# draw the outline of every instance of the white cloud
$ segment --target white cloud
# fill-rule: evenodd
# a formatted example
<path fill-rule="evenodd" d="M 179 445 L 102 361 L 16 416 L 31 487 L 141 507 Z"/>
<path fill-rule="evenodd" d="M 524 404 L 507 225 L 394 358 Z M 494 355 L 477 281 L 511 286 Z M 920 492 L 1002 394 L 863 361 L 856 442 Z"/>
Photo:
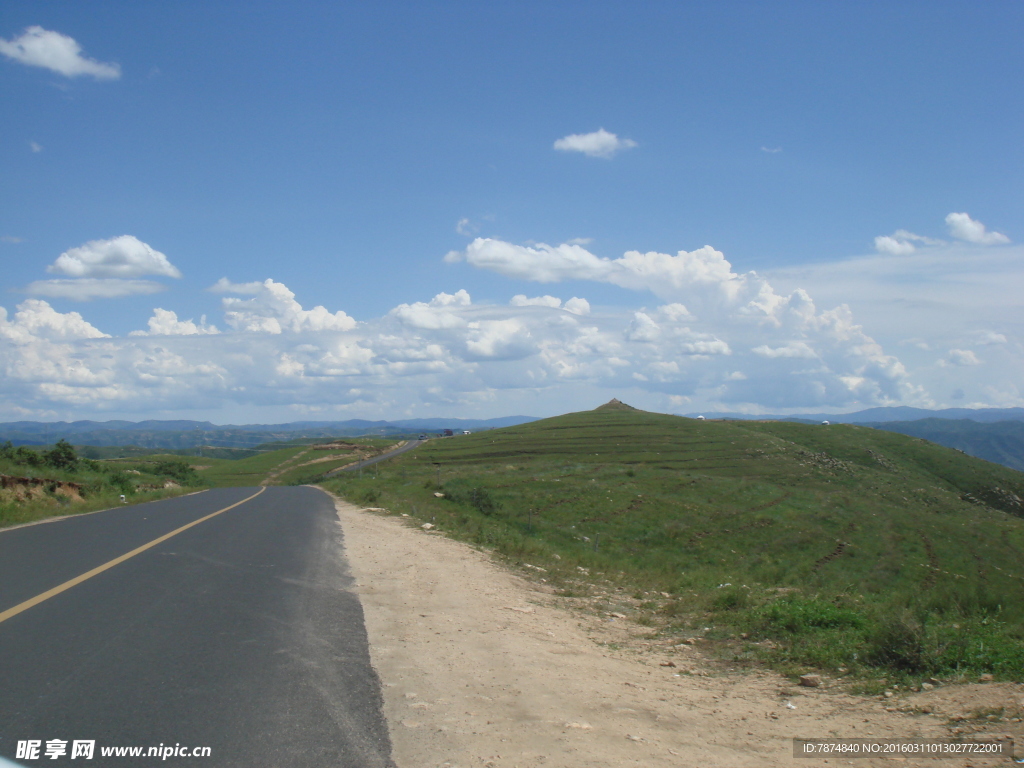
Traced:
<path fill-rule="evenodd" d="M 636 311 L 621 333 L 626 343 L 652 345 L 641 355 L 636 349 L 604 350 L 606 357 L 647 360 L 648 369 L 638 371 L 650 381 L 692 388 L 715 388 L 722 401 L 784 405 L 797 402 L 820 404 L 896 402 L 914 395 L 905 368 L 857 325 L 847 307 L 820 312 L 807 292 L 797 289 L 786 295 L 778 293 L 768 281 L 754 272 L 736 273 L 722 253 L 709 246 L 675 254 L 631 251 L 616 259 L 597 256 L 581 247 L 567 244 L 522 246 L 478 237 L 464 251 L 446 255 L 447 262 L 462 261 L 512 277 L 536 281 L 589 280 L 647 292 L 669 301 L 654 314 Z M 746 380 L 728 379 L 723 364 L 697 361 L 742 355 Z M 648 368 L 656 363 L 665 363 L 691 360 L 669 378 L 665 367 Z M 589 370 L 576 363 L 564 367 L 572 371 Z M 600 364 L 592 361 L 588 369 L 594 371 Z"/>
<path fill-rule="evenodd" d="M 30 141 L 29 144 L 30 148 L 33 153 L 39 153 L 43 151 L 43 147 L 35 141 Z"/>
<path fill-rule="evenodd" d="M 877 252 L 895 255 L 905 255 L 915 252 L 916 248 L 912 243 L 906 240 L 901 240 L 891 236 L 879 236 L 874 239 L 874 246 Z"/>
<path fill-rule="evenodd" d="M 73 77 L 86 75 L 99 79 L 117 79 L 121 76 L 120 66 L 115 63 L 103 63 L 84 57 L 81 51 L 81 46 L 71 37 L 58 32 L 46 30 L 39 26 L 31 26 L 19 37 L 9 41 L 0 38 L 0 53 L 11 59 L 30 66 L 42 67 L 69 77 Z"/>
<path fill-rule="evenodd" d="M 263 283 L 232 284 L 224 278 L 215 285 L 221 291 L 255 295 L 251 300 L 228 297 L 222 299 L 226 321 L 235 331 L 277 334 L 284 332 L 321 331 L 347 331 L 355 327 L 356 321 L 342 311 L 331 313 L 321 305 L 305 311 L 295 299 L 295 294 L 284 285 L 267 278 Z"/>
<path fill-rule="evenodd" d="M 783 148 L 779 147 L 769 148 L 769 147 L 762 145 L 760 149 L 763 152 L 773 154 L 781 153 Z"/>
<path fill-rule="evenodd" d="M 594 242 L 594 238 L 582 237 L 577 238 L 572 238 L 566 241 L 569 245 L 580 245 L 585 246 L 590 244 Z"/>
<path fill-rule="evenodd" d="M 6 235 L 4 236 L 0 236 L 0 241 L 5 243 L 16 244 L 24 242 L 24 238 L 13 236 Z"/>
<path fill-rule="evenodd" d="M 638 146 L 636 142 L 630 139 L 621 139 L 615 134 L 601 128 L 597 131 L 585 134 L 573 134 L 554 141 L 554 149 L 561 151 L 580 152 L 591 157 L 610 158 L 620 151 Z"/>
<path fill-rule="evenodd" d="M 357 323 L 343 312 L 303 308 L 288 287 L 274 281 L 234 283 L 222 278 L 211 290 L 225 294 L 220 328 L 157 307 L 144 330 L 119 338 L 108 337 L 76 313 L 60 314 L 38 299 L 23 302 L 12 319 L 0 309 L 0 410 L 108 412 L 234 408 L 248 418 L 277 409 L 329 418 L 433 414 L 486 407 L 498 412 L 554 413 L 616 397 L 652 410 L 681 407 L 756 412 L 895 404 L 933 405 L 927 392 L 965 391 L 964 404 L 987 398 L 1001 404 L 1024 404 L 1023 369 L 1016 343 L 987 328 L 1005 329 L 1006 310 L 985 285 L 978 306 L 993 302 L 997 320 L 971 309 L 936 307 L 936 316 L 965 317 L 954 335 L 930 319 L 925 329 L 837 301 L 822 311 L 818 294 L 917 301 L 917 296 L 934 294 L 936 279 L 957 299 L 973 292 L 971 277 L 942 270 L 940 256 L 949 252 L 973 270 L 993 259 L 1007 261 L 1001 276 L 1019 274 L 1017 249 L 924 248 L 899 259 L 879 255 L 810 269 L 786 293 L 777 288 L 786 281 L 738 271 L 713 247 L 668 254 L 630 252 L 612 260 L 571 245 L 525 247 L 479 239 L 455 259 L 536 281 L 590 280 L 638 291 L 663 297 L 651 308 L 600 305 L 592 310 L 585 299 L 518 293 L 507 303 L 475 304 L 466 290 L 438 294 L 430 300 L 400 304 L 382 317 Z M 854 312 L 900 333 L 891 343 L 899 359 L 854 319 Z M 993 283 L 1016 301 L 1024 278 Z M 916 343 L 949 352 L 936 364 L 936 353 L 917 348 Z M 985 343 L 983 360 L 969 350 Z M 991 382 L 989 395 L 976 381 Z"/>
<path fill-rule="evenodd" d="M 90 301 L 96 299 L 118 298 L 133 295 L 149 295 L 165 290 L 165 286 L 150 280 L 133 280 L 114 278 L 81 278 L 77 279 L 57 279 L 33 282 L 25 289 L 28 294 L 53 298 L 61 298 L 79 301 Z"/>
<path fill-rule="evenodd" d="M 64 314 L 56 312 L 45 300 L 29 299 L 19 304 L 12 320 L 7 320 L 7 310 L 0 306 L 0 337 L 18 344 L 27 344 L 37 340 L 56 341 L 103 338 L 109 337 L 91 325 L 77 311 Z"/>
<path fill-rule="evenodd" d="M 460 218 L 455 227 L 457 233 L 466 237 L 473 237 L 479 230 L 479 226 L 472 222 L 467 218 Z"/>
<path fill-rule="evenodd" d="M 590 314 L 591 310 L 590 304 L 585 298 L 573 297 L 565 302 L 563 309 L 573 314 L 582 316 Z"/>
<path fill-rule="evenodd" d="M 46 268 L 48 272 L 76 278 L 130 278 L 151 275 L 180 278 L 181 272 L 170 263 L 165 255 L 130 234 L 106 240 L 94 240 L 62 253 L 53 264 Z"/>
<path fill-rule="evenodd" d="M 561 299 L 547 295 L 538 297 L 530 298 L 522 294 L 514 295 L 510 302 L 510 306 L 544 306 L 554 308 L 561 308 Z"/>
<path fill-rule="evenodd" d="M 988 330 L 978 332 L 976 344 L 984 346 L 993 345 L 1007 344 L 1007 337 L 1003 334 Z"/>
<path fill-rule="evenodd" d="M 441 293 L 436 295 L 429 303 L 419 302 L 412 304 L 402 304 L 392 310 L 390 314 L 409 326 L 427 330 L 434 330 L 460 327 L 465 325 L 466 321 L 450 308 L 471 306 L 471 297 L 463 288 L 453 294 Z"/>
<path fill-rule="evenodd" d="M 137 336 L 200 335 L 216 334 L 220 332 L 215 326 L 207 325 L 204 316 L 198 325 L 192 320 L 179 321 L 175 312 L 155 307 L 153 315 L 148 322 L 149 331 L 133 331 L 128 335 Z"/>
<path fill-rule="evenodd" d="M 954 349 L 950 349 L 948 354 L 947 361 L 951 364 L 957 366 L 973 366 L 980 365 L 981 361 L 977 357 L 974 352 L 970 350 Z"/>
<path fill-rule="evenodd" d="M 944 241 L 920 235 L 904 229 L 900 229 L 888 236 L 879 236 L 874 239 L 874 246 L 877 252 L 895 255 L 907 255 L 916 251 L 915 242 L 927 245 L 942 245 Z"/>
<path fill-rule="evenodd" d="M 998 232 L 988 231 L 984 224 L 971 218 L 967 213 L 954 213 L 947 214 L 945 221 L 952 236 L 958 239 L 972 243 L 984 245 L 1008 244 L 1011 240 L 1006 236 Z"/>
<path fill-rule="evenodd" d="M 765 357 L 772 358 L 798 358 L 813 359 L 818 356 L 811 347 L 805 342 L 801 341 L 793 341 L 776 348 L 769 347 L 768 345 L 762 345 L 751 350 L 755 354 Z"/>

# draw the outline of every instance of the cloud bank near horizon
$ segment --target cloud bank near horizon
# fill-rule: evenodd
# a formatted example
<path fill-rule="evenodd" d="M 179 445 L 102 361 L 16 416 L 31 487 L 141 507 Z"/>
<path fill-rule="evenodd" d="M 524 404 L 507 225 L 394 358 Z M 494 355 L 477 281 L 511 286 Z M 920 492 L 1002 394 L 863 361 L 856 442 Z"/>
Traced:
<path fill-rule="evenodd" d="M 514 293 L 506 304 L 477 303 L 465 289 L 395 306 L 382 317 L 358 321 L 341 310 L 303 306 L 293 291 L 274 279 L 237 283 L 223 277 L 207 290 L 221 295 L 222 322 L 181 318 L 172 308 L 156 307 L 144 327 L 114 338 L 75 312 L 61 313 L 39 297 L 20 302 L 12 313 L 0 306 L 0 401 L 10 413 L 214 410 L 228 405 L 343 414 L 402 412 L 441 407 L 476 410 L 507 399 L 537 397 L 573 405 L 575 392 L 633 393 L 649 406 L 669 410 L 708 408 L 757 412 L 904 404 L 933 407 L 946 401 L 945 391 L 972 392 L 966 404 L 1016 405 L 1024 403 L 1012 380 L 1019 373 L 1020 345 L 1013 333 L 994 325 L 945 335 L 880 341 L 862 327 L 849 305 L 828 295 L 824 306 L 813 298 L 839 283 L 855 296 L 893 284 L 903 291 L 909 279 L 897 267 L 940 276 L 941 245 L 895 260 L 884 254 L 809 268 L 798 278 L 737 271 L 721 252 L 709 246 L 673 254 L 630 251 L 615 259 L 596 255 L 579 242 L 521 245 L 491 238 L 476 238 L 462 251 L 452 251 L 443 259 L 529 283 L 572 283 L 576 294 L 588 284 L 614 285 L 647 306 L 595 306 L 581 295 Z M 40 283 L 77 286 L 75 299 L 97 286 L 128 285 L 145 276 L 180 277 L 180 271 L 163 254 L 134 237 L 124 236 L 67 250 L 47 269 L 68 277 Z M 979 373 L 1001 372 L 987 390 L 977 385 Z M 984 251 L 1008 259 L 1004 248 Z M 788 291 L 776 286 L 797 280 Z"/>

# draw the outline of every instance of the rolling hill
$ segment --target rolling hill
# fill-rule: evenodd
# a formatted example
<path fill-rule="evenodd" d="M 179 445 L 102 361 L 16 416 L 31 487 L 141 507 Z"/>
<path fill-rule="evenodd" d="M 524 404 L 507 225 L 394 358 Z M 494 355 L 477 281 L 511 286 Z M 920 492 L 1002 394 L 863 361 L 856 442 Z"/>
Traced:
<path fill-rule="evenodd" d="M 916 438 L 855 425 L 820 426 L 788 422 L 703 421 L 610 406 L 469 436 L 433 441 L 382 470 L 378 479 L 343 477 L 326 484 L 348 498 L 408 514 L 509 557 L 545 569 L 553 581 L 569 584 L 583 573 L 650 596 L 639 618 L 689 632 L 705 622 L 768 644 L 735 651 L 741 655 L 771 652 L 773 659 L 827 668 L 882 667 L 909 674 L 953 674 L 958 670 L 980 670 L 1014 678 L 1024 673 L 1024 474 Z"/>

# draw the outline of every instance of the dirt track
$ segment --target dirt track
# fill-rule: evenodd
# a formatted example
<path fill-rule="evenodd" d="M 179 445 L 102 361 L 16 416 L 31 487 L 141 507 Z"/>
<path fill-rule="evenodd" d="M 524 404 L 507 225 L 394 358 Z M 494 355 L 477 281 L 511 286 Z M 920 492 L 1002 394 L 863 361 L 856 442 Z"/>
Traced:
<path fill-rule="evenodd" d="M 990 706 L 1004 706 L 1011 715 L 1024 708 L 1024 685 L 942 686 L 932 691 L 891 699 L 852 697 L 832 688 L 802 689 L 771 673 L 732 673 L 701 658 L 697 650 L 642 643 L 643 627 L 566 611 L 540 586 L 497 566 L 482 552 L 411 525 L 408 520 L 372 513 L 339 501 L 347 551 L 364 608 L 373 661 L 384 687 L 385 707 L 398 768 L 554 767 L 691 766 L 732 768 L 746 766 L 891 765 L 893 760 L 793 759 L 791 738 L 875 737 L 951 739 L 951 719 Z M 909 759 L 902 765 L 951 766 L 1010 764 L 1005 760 Z M 989 735 L 1012 734 L 1020 744 L 1024 736 L 1021 723 L 1003 722 L 987 727 Z M 931 706 L 933 715 L 910 711 Z M 968 736 L 976 721 L 965 724 Z"/>

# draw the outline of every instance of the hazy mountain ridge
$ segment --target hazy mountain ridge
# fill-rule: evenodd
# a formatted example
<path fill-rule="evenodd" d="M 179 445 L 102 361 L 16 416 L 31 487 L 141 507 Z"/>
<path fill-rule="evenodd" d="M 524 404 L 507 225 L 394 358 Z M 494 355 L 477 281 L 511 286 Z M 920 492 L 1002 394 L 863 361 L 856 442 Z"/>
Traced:
<path fill-rule="evenodd" d="M 708 412 L 685 414 L 690 417 L 702 415 L 706 418 L 747 420 L 769 420 L 792 421 L 800 420 L 817 421 L 827 420 L 834 423 L 880 423 L 900 421 L 905 422 L 927 419 L 967 419 L 977 422 L 1024 421 L 1024 408 L 951 408 L 932 410 L 906 406 L 888 406 L 871 408 L 850 413 L 838 414 L 825 412 L 781 415 L 755 415 L 731 412 Z"/>
<path fill-rule="evenodd" d="M 161 448 L 180 449 L 204 446 L 227 447 L 250 447 L 264 443 L 299 438 L 377 436 L 396 436 L 419 431 L 433 432 L 448 428 L 462 430 L 489 429 L 526 423 L 536 418 L 526 416 L 511 416 L 492 419 L 454 419 L 434 418 L 374 421 L 357 419 L 343 421 L 297 422 L 267 425 L 216 425 L 210 422 L 182 420 L 132 422 L 128 421 L 22 422 L 0 423 L 0 441 L 10 441 L 17 445 L 40 445 L 51 444 L 63 438 L 77 445 L 109 446 L 130 445 L 156 449 Z"/>

